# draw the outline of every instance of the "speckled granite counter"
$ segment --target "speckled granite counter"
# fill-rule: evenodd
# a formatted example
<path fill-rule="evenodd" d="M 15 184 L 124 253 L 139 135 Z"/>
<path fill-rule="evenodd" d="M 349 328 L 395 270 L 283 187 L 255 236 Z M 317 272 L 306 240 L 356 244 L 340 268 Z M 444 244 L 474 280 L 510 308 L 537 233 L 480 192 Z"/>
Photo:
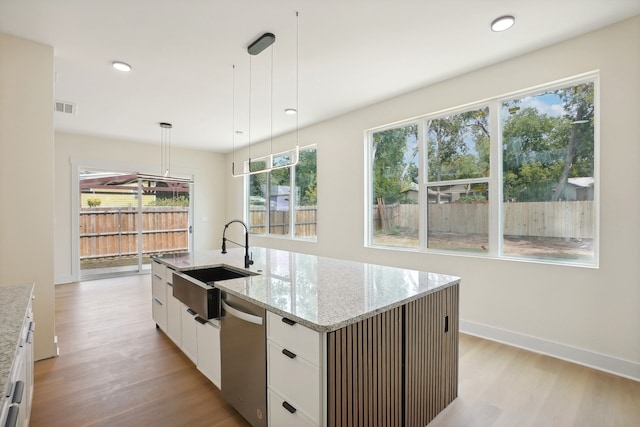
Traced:
<path fill-rule="evenodd" d="M 11 368 L 19 345 L 21 332 L 25 318 L 26 313 L 33 291 L 33 284 L 27 285 L 0 286 L 0 394 L 0 406 L 5 397 L 5 393 Z"/>
<path fill-rule="evenodd" d="M 221 281 L 217 286 L 222 290 L 252 302 L 282 316 L 290 318 L 318 332 L 329 332 L 358 321 L 402 305 L 426 295 L 460 283 L 459 277 L 421 271 L 376 265 L 258 247 L 251 247 L 254 263 L 249 270 L 260 274 L 244 278 Z M 176 270 L 184 270 L 221 265 L 243 267 L 244 248 L 234 248 L 226 254 L 214 251 L 160 257 L 155 259 Z"/>

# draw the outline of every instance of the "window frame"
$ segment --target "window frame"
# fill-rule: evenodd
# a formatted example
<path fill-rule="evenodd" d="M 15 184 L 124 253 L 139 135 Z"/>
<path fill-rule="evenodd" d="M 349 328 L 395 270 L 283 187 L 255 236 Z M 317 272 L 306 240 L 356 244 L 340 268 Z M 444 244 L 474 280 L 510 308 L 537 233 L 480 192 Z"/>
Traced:
<path fill-rule="evenodd" d="M 366 145 L 365 150 L 365 237 L 364 246 L 368 248 L 430 253 L 447 255 L 505 259 L 515 261 L 595 268 L 599 268 L 600 224 L 600 113 L 600 84 L 599 73 L 597 70 L 507 93 L 481 100 L 365 130 L 364 140 Z M 504 253 L 504 242 L 503 163 L 503 148 L 501 108 L 503 102 L 529 96 L 534 96 L 546 91 L 551 91 L 589 82 L 594 84 L 594 129 L 593 144 L 594 182 L 593 209 L 594 225 L 593 258 L 588 260 L 570 260 L 559 258 L 538 258 Z M 418 196 L 419 214 L 418 247 L 381 245 L 374 243 L 373 202 L 373 135 L 378 132 L 407 126 L 417 122 L 418 128 L 419 173 L 418 178 L 420 191 Z M 488 177 L 428 182 L 427 121 L 485 107 L 489 108 L 488 119 L 490 140 L 489 173 Z M 489 222 L 488 227 L 489 249 L 485 252 L 478 252 L 428 248 L 428 226 L 426 189 L 431 186 L 465 184 L 478 182 L 487 183 L 489 196 L 488 213 Z"/>

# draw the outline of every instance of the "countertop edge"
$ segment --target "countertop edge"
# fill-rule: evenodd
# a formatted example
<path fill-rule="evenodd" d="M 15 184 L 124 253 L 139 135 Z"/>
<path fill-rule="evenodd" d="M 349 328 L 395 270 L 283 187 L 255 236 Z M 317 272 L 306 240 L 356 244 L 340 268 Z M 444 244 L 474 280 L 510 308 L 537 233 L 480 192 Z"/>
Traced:
<path fill-rule="evenodd" d="M 263 308 L 271 312 L 290 319 L 317 332 L 326 333 L 332 332 L 352 324 L 375 316 L 379 314 L 401 306 L 429 295 L 459 284 L 461 283 L 461 277 L 446 284 L 395 302 L 368 312 L 362 314 L 339 322 L 324 325 L 316 323 L 300 317 L 294 314 L 278 308 L 259 300 L 252 298 L 247 295 L 225 286 L 223 282 L 216 284 L 219 289 L 232 295 Z"/>

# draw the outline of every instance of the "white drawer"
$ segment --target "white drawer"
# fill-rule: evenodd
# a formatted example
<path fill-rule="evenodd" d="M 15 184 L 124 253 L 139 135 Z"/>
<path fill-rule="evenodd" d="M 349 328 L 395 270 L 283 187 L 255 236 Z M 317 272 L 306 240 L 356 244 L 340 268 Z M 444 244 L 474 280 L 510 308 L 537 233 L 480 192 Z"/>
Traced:
<path fill-rule="evenodd" d="M 166 288 L 167 288 L 166 284 L 163 278 L 161 278 L 155 275 L 152 275 L 152 296 L 160 301 L 160 302 L 165 303 L 166 301 L 167 292 Z"/>
<path fill-rule="evenodd" d="M 156 261 L 152 261 L 151 266 L 152 274 L 162 278 L 163 279 L 165 279 L 166 275 L 166 266 Z"/>
<path fill-rule="evenodd" d="M 320 367 L 320 338 L 321 334 L 297 323 L 291 325 L 284 322 L 282 317 L 271 312 L 267 312 L 267 337 L 282 347 L 291 351 L 315 365 Z"/>
<path fill-rule="evenodd" d="M 287 410 L 283 404 L 285 401 L 279 396 L 270 390 L 269 389 L 268 398 L 268 402 L 269 426 L 285 427 L 316 427 L 319 425 L 314 423 L 297 410 L 292 413 L 288 410 Z M 289 408 L 295 408 L 293 405 Z"/>
<path fill-rule="evenodd" d="M 320 412 L 320 392 L 321 384 L 319 367 L 313 365 L 303 358 L 296 356 L 291 358 L 283 353 L 284 348 L 268 340 L 267 344 L 268 360 L 268 387 L 274 391 L 315 423 L 318 423 Z"/>

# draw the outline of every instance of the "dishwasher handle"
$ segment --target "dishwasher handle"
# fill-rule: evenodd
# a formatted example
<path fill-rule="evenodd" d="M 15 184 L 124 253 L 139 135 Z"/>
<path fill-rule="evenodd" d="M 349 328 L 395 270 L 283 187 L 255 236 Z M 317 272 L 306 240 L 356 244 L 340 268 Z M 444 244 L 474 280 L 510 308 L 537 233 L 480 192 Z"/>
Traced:
<path fill-rule="evenodd" d="M 253 315 L 239 310 L 234 308 L 229 305 L 222 299 L 221 303 L 224 310 L 229 314 L 244 321 L 252 323 L 259 325 L 263 324 L 263 317 Z"/>

